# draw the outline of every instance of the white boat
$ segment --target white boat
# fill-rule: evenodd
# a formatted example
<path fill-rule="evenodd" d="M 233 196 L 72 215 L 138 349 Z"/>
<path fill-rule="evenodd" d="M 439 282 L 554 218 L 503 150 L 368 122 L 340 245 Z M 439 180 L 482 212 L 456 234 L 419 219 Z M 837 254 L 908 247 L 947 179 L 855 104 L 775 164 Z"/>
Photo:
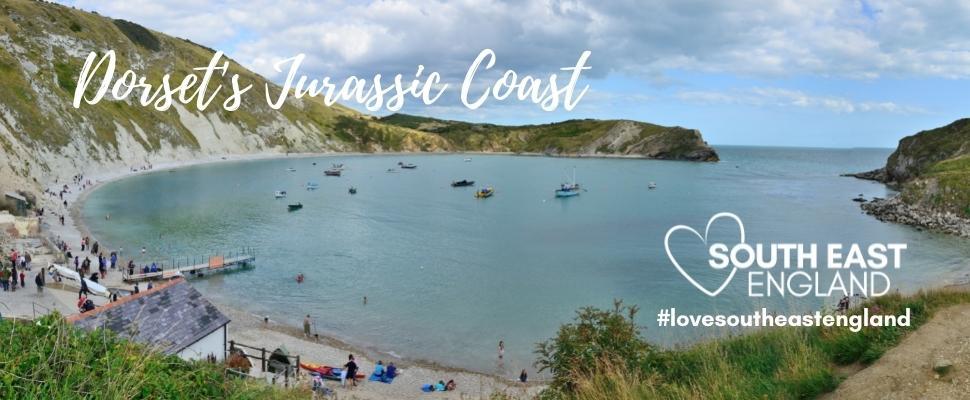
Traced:
<path fill-rule="evenodd" d="M 464 158 L 464 162 L 470 162 L 473 160 L 470 158 Z"/>
<path fill-rule="evenodd" d="M 560 188 L 555 191 L 555 197 L 560 198 L 564 198 L 576 196 L 580 195 L 581 189 L 580 185 L 576 182 L 575 175 L 575 169 L 574 167 L 573 174 L 571 183 L 564 183 L 560 185 Z"/>
<path fill-rule="evenodd" d="M 80 283 L 82 279 L 78 273 L 72 269 L 55 264 L 49 264 L 49 271 L 62 277 L 62 281 L 78 288 L 82 287 Z M 104 297 L 108 297 L 110 294 L 106 287 L 96 282 L 94 282 L 86 278 L 83 278 L 90 293 Z"/>
<path fill-rule="evenodd" d="M 295 172 L 296 170 L 295 168 L 289 167 L 291 168 L 287 168 L 287 171 L 291 172 Z"/>
<path fill-rule="evenodd" d="M 274 197 L 277 199 L 285 198 L 287 194 L 286 191 L 281 191 L 281 190 L 279 191 L 275 191 L 274 193 Z"/>
<path fill-rule="evenodd" d="M 657 183 L 651 182 L 648 185 L 648 189 L 656 189 L 657 185 L 655 184 Z"/>
<path fill-rule="evenodd" d="M 315 182 L 307 182 L 305 186 L 307 190 L 315 190 L 319 188 L 319 184 Z"/>

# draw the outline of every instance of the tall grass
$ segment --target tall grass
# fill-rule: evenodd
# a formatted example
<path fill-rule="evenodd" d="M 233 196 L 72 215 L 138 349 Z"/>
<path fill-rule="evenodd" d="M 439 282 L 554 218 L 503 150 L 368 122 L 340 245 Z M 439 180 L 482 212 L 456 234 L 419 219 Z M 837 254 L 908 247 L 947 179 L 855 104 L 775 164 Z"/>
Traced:
<path fill-rule="evenodd" d="M 285 391 L 259 383 L 247 382 L 225 377 L 222 365 L 203 362 L 186 362 L 175 356 L 165 356 L 103 330 L 88 332 L 74 328 L 56 314 L 28 323 L 9 321 L 0 322 L 0 399 L 244 399 L 289 398 L 302 395 L 301 391 Z"/>
<path fill-rule="evenodd" d="M 865 366 L 876 361 L 887 351 L 898 344 L 906 335 L 928 321 L 935 311 L 950 305 L 970 302 L 970 293 L 965 291 L 935 290 L 907 296 L 893 294 L 877 298 L 866 303 L 871 314 L 900 315 L 909 307 L 912 319 L 910 327 L 871 327 L 855 333 L 844 327 L 816 328 L 771 328 L 676 349 L 652 349 L 647 356 L 639 355 L 640 363 L 634 366 L 597 342 L 590 347 L 575 341 L 568 344 L 569 351 L 582 354 L 598 353 L 598 361 L 576 368 L 553 370 L 556 380 L 541 396 L 546 399 L 592 400 L 675 399 L 810 399 L 835 389 L 843 377 L 836 372 L 836 366 L 854 364 Z M 560 336 L 540 346 L 540 358 L 556 347 Z M 565 325 L 564 330 L 568 332 L 592 322 L 588 320 Z"/>

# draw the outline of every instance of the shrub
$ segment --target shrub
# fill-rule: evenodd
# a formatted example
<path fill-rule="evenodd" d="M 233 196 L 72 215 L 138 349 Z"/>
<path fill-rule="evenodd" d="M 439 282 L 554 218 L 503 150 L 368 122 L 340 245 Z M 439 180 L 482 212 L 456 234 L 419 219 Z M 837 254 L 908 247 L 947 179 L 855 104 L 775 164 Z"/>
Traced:
<path fill-rule="evenodd" d="M 142 26 L 129 21 L 119 19 L 115 19 L 113 22 L 125 36 L 134 43 L 146 49 L 154 51 L 159 51 L 161 48 L 160 41 L 149 30 Z"/>
<path fill-rule="evenodd" d="M 537 358 L 536 365 L 540 371 L 550 370 L 555 376 L 552 386 L 566 388 L 571 387 L 573 375 L 587 375 L 595 372 L 600 364 L 622 364 L 625 370 L 634 370 L 647 361 L 652 349 L 639 335 L 639 329 L 633 320 L 638 310 L 636 306 L 625 306 L 617 299 L 612 310 L 602 310 L 592 307 L 586 307 L 578 310 L 575 322 L 561 326 L 555 338 L 537 344 Z"/>

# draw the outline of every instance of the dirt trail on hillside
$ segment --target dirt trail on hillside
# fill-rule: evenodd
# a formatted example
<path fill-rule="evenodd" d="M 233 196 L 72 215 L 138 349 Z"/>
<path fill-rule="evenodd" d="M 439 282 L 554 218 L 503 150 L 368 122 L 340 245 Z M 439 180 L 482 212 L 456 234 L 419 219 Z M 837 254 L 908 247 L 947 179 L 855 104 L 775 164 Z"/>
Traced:
<path fill-rule="evenodd" d="M 821 398 L 826 399 L 970 399 L 970 303 L 948 307 L 938 312 L 930 321 L 908 336 L 896 347 L 887 352 L 875 364 L 856 373 L 840 384 L 836 391 Z M 949 372 L 942 376 L 933 371 L 939 360 L 946 360 L 953 364 Z"/>

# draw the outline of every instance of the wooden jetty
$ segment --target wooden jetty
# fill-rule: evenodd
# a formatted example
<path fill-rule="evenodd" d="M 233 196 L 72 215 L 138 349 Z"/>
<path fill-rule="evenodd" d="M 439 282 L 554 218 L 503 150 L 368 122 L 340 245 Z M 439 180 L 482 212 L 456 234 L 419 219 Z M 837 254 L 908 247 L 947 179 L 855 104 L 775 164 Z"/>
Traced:
<path fill-rule="evenodd" d="M 144 264 L 136 266 L 134 274 L 128 274 L 127 267 L 122 267 L 123 281 L 130 282 L 163 279 L 171 279 L 179 276 L 205 274 L 211 272 L 220 272 L 239 267 L 251 265 L 256 259 L 254 248 L 247 248 L 242 250 L 199 257 L 187 257 L 173 258 L 170 264 L 154 262 L 161 269 L 156 272 L 143 272 Z"/>

